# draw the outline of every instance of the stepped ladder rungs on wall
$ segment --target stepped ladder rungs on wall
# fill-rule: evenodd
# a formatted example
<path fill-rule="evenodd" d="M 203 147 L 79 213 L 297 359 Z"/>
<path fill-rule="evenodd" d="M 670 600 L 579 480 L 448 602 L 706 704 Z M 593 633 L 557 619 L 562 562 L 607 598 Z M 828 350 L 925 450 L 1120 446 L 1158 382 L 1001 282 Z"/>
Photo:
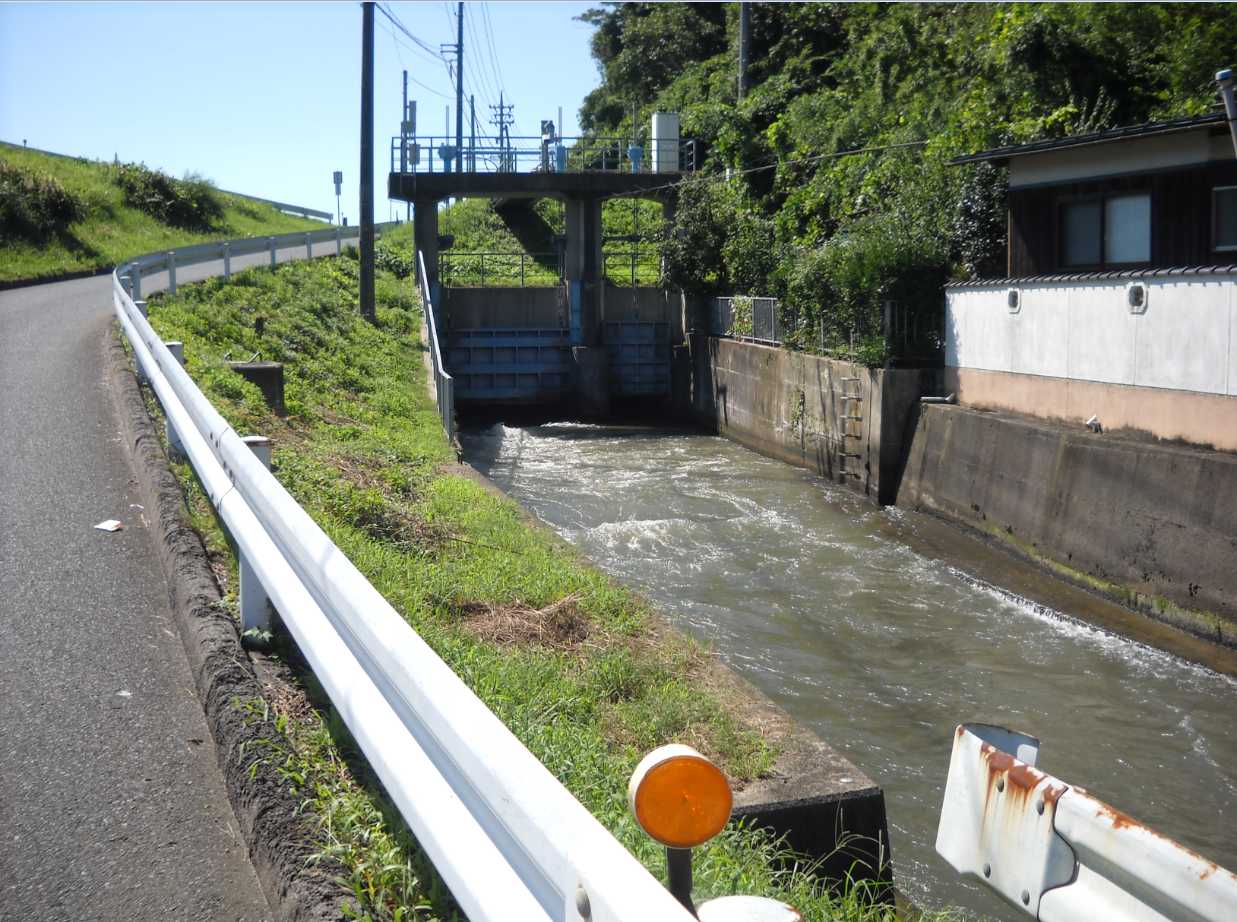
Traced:
<path fill-rule="evenodd" d="M 841 462 L 839 466 L 844 477 L 860 480 L 864 477 L 861 467 L 856 469 L 849 464 L 847 459 L 862 460 L 862 451 L 849 451 L 850 447 L 861 448 L 852 442 L 862 441 L 862 404 L 863 398 L 859 377 L 848 377 L 839 379 L 842 386 L 837 392 L 843 405 L 839 415 L 842 422 L 842 449 L 839 454 Z M 860 389 L 852 392 L 846 388 L 849 383 Z M 854 427 L 857 431 L 852 431 L 851 423 L 859 424 Z"/>

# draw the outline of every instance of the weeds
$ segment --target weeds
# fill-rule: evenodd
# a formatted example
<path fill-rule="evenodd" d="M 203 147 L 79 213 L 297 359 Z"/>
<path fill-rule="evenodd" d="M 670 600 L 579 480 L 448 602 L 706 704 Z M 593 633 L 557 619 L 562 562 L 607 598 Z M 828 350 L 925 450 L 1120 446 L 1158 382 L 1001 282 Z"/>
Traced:
<path fill-rule="evenodd" d="M 0 162 L 0 242 L 18 240 L 41 242 L 68 229 L 69 225 L 84 215 L 85 204 L 79 197 L 70 192 L 53 177 L 35 170 Z"/>

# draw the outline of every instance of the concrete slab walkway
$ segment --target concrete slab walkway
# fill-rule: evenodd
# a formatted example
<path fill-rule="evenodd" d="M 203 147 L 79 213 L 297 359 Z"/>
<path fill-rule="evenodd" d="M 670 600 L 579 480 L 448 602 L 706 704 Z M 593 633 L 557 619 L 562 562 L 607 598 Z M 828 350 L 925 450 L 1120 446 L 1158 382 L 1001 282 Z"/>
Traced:
<path fill-rule="evenodd" d="M 112 315 L 110 275 L 0 292 L 0 917 L 8 919 L 265 920 L 271 915 L 237 827 L 169 604 L 167 585 L 138 499 L 133 473 L 105 381 L 104 345 Z M 217 263 L 179 269 L 180 283 L 223 272 Z M 112 517 L 124 521 L 125 530 L 108 534 L 92 526 Z M 269 254 L 233 259 L 234 268 L 269 262 Z M 161 275 L 143 280 L 146 294 L 164 286 Z M 279 253 L 283 260 L 305 256 L 300 246 Z"/>

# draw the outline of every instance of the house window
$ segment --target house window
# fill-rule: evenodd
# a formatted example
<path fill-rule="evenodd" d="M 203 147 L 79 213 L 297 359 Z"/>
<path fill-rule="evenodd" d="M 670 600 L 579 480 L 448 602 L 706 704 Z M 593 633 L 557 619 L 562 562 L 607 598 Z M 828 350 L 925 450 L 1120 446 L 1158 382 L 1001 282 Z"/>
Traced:
<path fill-rule="evenodd" d="M 1213 229 L 1214 249 L 1218 251 L 1230 251 L 1237 250 L 1237 186 L 1213 188 Z"/>
<path fill-rule="evenodd" d="M 1150 262 L 1151 253 L 1151 207 L 1149 194 L 1120 195 L 1066 203 L 1061 207 L 1060 220 L 1062 263 L 1068 267 L 1096 267 Z"/>

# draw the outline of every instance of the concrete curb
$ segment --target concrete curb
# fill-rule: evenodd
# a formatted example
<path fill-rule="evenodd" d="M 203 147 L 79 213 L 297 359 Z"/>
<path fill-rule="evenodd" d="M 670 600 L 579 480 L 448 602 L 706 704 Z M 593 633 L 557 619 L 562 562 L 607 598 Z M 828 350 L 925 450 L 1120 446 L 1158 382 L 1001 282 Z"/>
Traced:
<path fill-rule="evenodd" d="M 241 643 L 234 619 L 221 605 L 221 595 L 200 537 L 188 523 L 184 497 L 172 473 L 115 326 L 104 342 L 106 379 L 132 460 L 146 514 L 168 582 L 170 603 L 212 735 L 233 810 L 247 843 L 249 856 L 275 918 L 289 922 L 324 922 L 342 919 L 345 892 L 337 881 L 344 873 L 341 866 L 325 862 L 311 864 L 311 824 L 272 766 L 262 756 L 266 749 L 262 742 L 281 739 L 270 720 L 248 722 L 232 702 L 263 699 L 262 686 Z"/>

